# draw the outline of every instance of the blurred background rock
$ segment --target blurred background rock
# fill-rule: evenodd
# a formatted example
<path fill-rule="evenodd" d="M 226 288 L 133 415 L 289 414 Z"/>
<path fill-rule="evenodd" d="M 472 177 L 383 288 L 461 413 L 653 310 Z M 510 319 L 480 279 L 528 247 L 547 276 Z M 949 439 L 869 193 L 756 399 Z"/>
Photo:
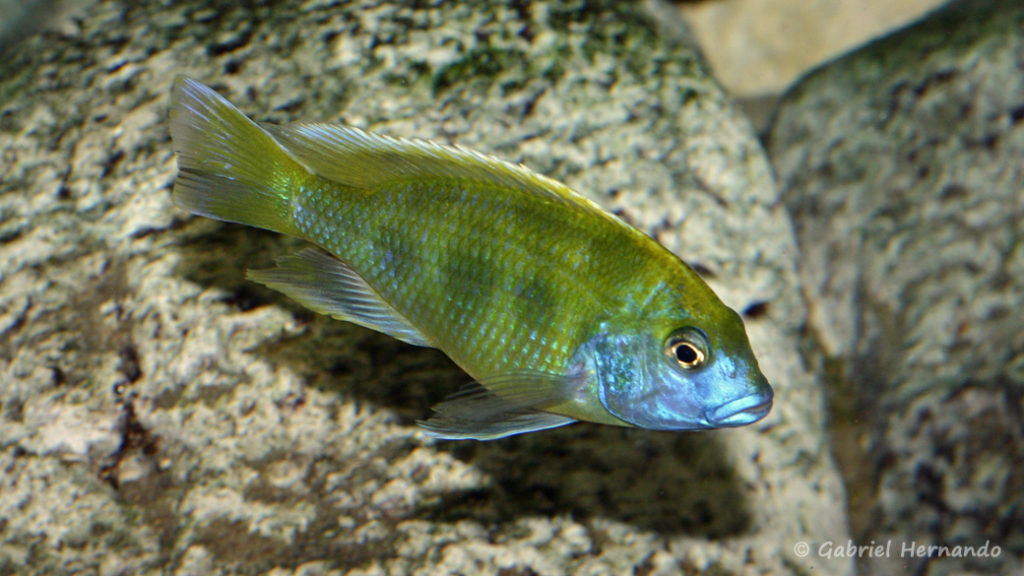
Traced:
<path fill-rule="evenodd" d="M 0 54 L 16 49 L 18 44 L 24 39 L 42 30 L 58 27 L 67 23 L 76 12 L 93 3 L 95 0 L 0 0 Z"/>
<path fill-rule="evenodd" d="M 737 98 L 750 98 L 780 93 L 808 69 L 880 35 L 907 24 L 943 3 L 943 0 L 709 0 L 678 3 L 680 13 L 691 26 L 718 79 Z"/>

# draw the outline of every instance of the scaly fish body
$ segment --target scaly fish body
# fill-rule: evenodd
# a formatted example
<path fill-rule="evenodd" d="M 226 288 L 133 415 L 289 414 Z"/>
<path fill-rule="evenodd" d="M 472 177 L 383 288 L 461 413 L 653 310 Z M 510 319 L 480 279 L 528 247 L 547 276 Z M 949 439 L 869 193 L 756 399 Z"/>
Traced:
<path fill-rule="evenodd" d="M 316 311 L 381 331 L 413 344 L 440 348 L 477 382 L 435 408 L 437 416 L 420 424 L 439 437 L 488 439 L 563 425 L 577 420 L 658 429 L 692 429 L 742 425 L 761 419 L 771 408 L 772 392 L 757 366 L 741 321 L 690 268 L 663 247 L 557 182 L 515 166 L 476 153 L 423 141 L 388 138 L 345 126 L 323 124 L 271 125 L 254 123 L 220 96 L 197 82 L 181 78 L 174 84 L 172 130 L 181 172 L 174 188 L 177 202 L 196 214 L 270 229 L 305 239 L 319 246 L 279 260 L 276 269 L 249 272 L 251 278 L 275 288 Z"/>

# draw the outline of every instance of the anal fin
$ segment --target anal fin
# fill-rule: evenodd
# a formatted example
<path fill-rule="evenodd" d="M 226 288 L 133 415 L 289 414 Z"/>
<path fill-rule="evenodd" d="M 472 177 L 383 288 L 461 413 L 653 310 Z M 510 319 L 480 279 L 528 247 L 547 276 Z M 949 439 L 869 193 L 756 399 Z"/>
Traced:
<path fill-rule="evenodd" d="M 274 268 L 248 271 L 247 277 L 283 293 L 311 310 L 378 331 L 413 345 L 431 347 L 430 342 L 425 337 L 388 303 L 357 273 L 340 260 L 319 248 L 307 248 L 295 254 L 278 258 Z"/>

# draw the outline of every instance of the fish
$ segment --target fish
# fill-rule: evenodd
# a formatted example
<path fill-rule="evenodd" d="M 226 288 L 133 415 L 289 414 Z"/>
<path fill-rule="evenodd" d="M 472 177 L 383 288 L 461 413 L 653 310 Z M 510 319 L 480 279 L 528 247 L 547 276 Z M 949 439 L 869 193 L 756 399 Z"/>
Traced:
<path fill-rule="evenodd" d="M 440 349 L 473 380 L 435 406 L 429 419 L 416 421 L 429 437 L 488 440 L 563 426 L 577 421 L 653 430 L 680 431 L 746 426 L 765 417 L 773 406 L 773 390 L 759 368 L 740 315 L 724 304 L 693 269 L 650 237 L 559 182 L 515 164 L 457 146 L 383 135 L 342 124 L 305 122 L 283 125 L 255 122 L 211 88 L 182 75 L 173 81 L 169 126 L 178 168 L 171 198 L 194 215 L 270 230 L 305 240 L 310 246 L 276 259 L 274 268 L 247 271 L 247 278 L 281 292 L 313 311 L 387 334 L 410 345 Z"/>

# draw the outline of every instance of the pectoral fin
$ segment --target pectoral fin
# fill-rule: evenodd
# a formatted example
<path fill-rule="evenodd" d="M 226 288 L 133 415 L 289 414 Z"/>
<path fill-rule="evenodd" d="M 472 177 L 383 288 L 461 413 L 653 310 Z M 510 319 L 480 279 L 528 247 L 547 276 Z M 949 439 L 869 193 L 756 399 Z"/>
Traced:
<path fill-rule="evenodd" d="M 464 439 L 491 440 L 513 435 L 559 427 L 575 422 L 573 418 L 546 412 L 542 409 L 565 401 L 569 392 L 579 387 L 583 377 L 558 375 L 536 372 L 516 372 L 473 382 L 434 407 L 435 417 L 417 423 L 431 436 L 446 439 Z"/>
<path fill-rule="evenodd" d="M 399 313 L 393 308 L 358 274 L 344 263 L 326 252 L 316 248 L 307 248 L 295 254 L 277 259 L 275 268 L 248 271 L 247 277 L 281 292 L 314 311 L 375 330 L 414 345 L 430 347 L 429 341 Z"/>

